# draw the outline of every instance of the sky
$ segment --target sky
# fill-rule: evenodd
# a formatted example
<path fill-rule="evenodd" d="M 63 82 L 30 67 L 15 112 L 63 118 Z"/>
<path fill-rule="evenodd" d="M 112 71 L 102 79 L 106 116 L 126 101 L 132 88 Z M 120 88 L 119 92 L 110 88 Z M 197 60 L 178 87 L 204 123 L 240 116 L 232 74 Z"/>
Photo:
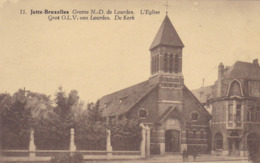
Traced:
<path fill-rule="evenodd" d="M 13 93 L 21 88 L 54 96 L 60 85 L 67 93 L 75 88 L 79 93 L 80 98 L 86 102 L 94 102 L 103 96 L 146 80 L 150 77 L 150 53 L 149 48 L 166 14 L 165 1 L 160 0 L 83 0 L 0 0 L 0 92 Z M 217 78 L 217 68 L 220 62 L 229 67 L 237 61 L 251 62 L 256 58 L 260 59 L 260 1 L 220 0 L 189 0 L 169 0 L 168 15 L 185 46 L 183 50 L 183 68 L 184 82 L 190 90 L 202 87 L 203 77 L 206 85 L 212 85 Z M 110 15 L 111 19 L 107 21 L 103 20 L 48 20 L 48 14 L 29 15 L 31 10 L 68 10 L 72 16 L 72 10 L 85 11 L 96 9 L 123 11 L 129 10 L 134 12 L 134 20 L 114 20 L 114 14 Z M 140 10 L 144 9 L 157 11 L 161 14 L 140 14 Z M 20 14 L 21 9 L 25 10 L 28 14 Z M 76 15 L 79 17 L 88 15 Z M 53 16 L 61 16 L 62 14 Z"/>

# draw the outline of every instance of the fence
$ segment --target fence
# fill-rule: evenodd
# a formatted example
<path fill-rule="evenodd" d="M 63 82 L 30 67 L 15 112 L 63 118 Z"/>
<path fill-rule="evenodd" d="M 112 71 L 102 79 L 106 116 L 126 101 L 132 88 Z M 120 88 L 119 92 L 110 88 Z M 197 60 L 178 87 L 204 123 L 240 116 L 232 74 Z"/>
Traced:
<path fill-rule="evenodd" d="M 33 162 L 40 161 L 50 161 L 52 157 L 56 156 L 57 155 L 68 154 L 72 155 L 77 152 L 77 153 L 81 153 L 83 156 L 84 160 L 96 160 L 100 159 L 104 160 L 117 159 L 143 159 L 150 156 L 150 129 L 149 127 L 144 125 L 145 124 L 141 124 L 142 130 L 142 139 L 140 147 L 140 151 L 113 151 L 113 149 L 111 145 L 111 134 L 109 130 L 108 129 L 107 143 L 106 150 L 77 150 L 76 147 L 74 140 L 74 130 L 72 127 L 70 134 L 71 135 L 70 140 L 70 149 L 68 150 L 36 150 L 36 147 L 34 143 L 34 130 L 31 130 L 30 135 L 30 137 L 29 150 L 1 150 L 0 153 L 0 161 L 6 162 L 11 161 L 35 161 Z"/>

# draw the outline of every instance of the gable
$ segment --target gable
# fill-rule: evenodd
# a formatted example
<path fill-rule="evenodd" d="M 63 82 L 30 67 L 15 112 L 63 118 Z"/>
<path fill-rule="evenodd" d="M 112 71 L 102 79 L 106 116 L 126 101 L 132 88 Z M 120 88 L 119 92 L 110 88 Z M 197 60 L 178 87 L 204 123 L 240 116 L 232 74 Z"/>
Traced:
<path fill-rule="evenodd" d="M 157 87 L 155 88 L 154 88 L 148 93 L 137 103 L 127 112 L 126 116 L 130 118 L 131 119 L 141 119 L 143 122 L 148 123 L 152 123 L 156 122 L 157 119 L 159 114 L 158 111 L 157 103 L 158 99 L 158 87 Z M 140 110 L 145 110 L 147 114 L 147 116 L 143 117 L 140 116 Z"/>
<path fill-rule="evenodd" d="M 197 121 L 195 122 L 199 124 L 199 123 L 203 124 L 209 121 L 211 117 L 211 116 L 207 110 L 203 107 L 199 101 L 185 85 L 183 92 L 183 99 L 184 97 L 183 106 L 184 104 L 183 108 L 184 116 L 183 114 L 184 118 L 185 116 L 186 122 L 194 123 L 193 122 L 191 119 L 192 113 L 197 112 L 199 117 Z"/>

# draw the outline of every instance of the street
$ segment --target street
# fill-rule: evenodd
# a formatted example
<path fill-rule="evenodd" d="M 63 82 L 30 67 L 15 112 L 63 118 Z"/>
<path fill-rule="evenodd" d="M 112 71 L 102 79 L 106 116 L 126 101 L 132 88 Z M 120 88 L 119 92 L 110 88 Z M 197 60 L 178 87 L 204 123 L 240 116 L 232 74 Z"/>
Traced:
<path fill-rule="evenodd" d="M 103 163 L 107 162 L 116 163 L 155 163 L 176 163 L 183 162 L 182 157 L 183 156 L 177 155 L 167 155 L 163 156 L 153 156 L 147 159 L 141 160 L 143 159 L 133 160 L 105 160 L 95 161 L 87 161 L 85 162 L 92 163 Z M 199 163 L 250 163 L 250 161 L 248 161 L 246 157 L 239 157 L 221 156 L 203 155 L 199 155 L 196 159 L 196 161 L 193 161 L 193 158 L 190 156 L 186 162 L 190 163 L 194 162 Z"/>

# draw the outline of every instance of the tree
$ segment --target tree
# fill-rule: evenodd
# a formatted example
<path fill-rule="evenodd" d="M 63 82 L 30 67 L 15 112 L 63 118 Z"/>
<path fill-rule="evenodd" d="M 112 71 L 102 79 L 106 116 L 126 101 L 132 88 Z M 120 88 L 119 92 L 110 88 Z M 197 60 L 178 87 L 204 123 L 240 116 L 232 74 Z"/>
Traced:
<path fill-rule="evenodd" d="M 40 93 L 28 91 L 24 89 L 20 89 L 12 95 L 6 93 L 4 94 L 0 94 L 0 126 L 1 130 L 0 134 L 1 144 L 1 148 L 8 149 L 28 149 L 30 128 L 35 130 L 35 142 L 37 149 L 69 149 L 70 137 L 70 129 L 75 127 L 75 139 L 78 149 L 89 149 L 104 150 L 106 147 L 106 130 L 110 128 L 112 135 L 112 145 L 117 149 L 137 150 L 139 147 L 141 139 L 141 130 L 138 121 L 134 120 L 129 120 L 125 118 L 116 121 L 112 120 L 111 125 L 107 126 L 105 120 L 102 116 L 102 111 L 99 107 L 99 100 L 95 103 L 89 103 L 86 109 L 83 109 L 83 103 L 79 101 L 78 91 L 74 90 L 71 90 L 68 96 L 61 86 L 55 96 L 55 101 L 51 100 L 50 96 Z"/>
<path fill-rule="evenodd" d="M 83 112 L 76 117 L 75 138 L 76 144 L 78 148 L 78 149 L 103 150 L 104 150 L 106 146 L 106 126 L 101 114 L 101 110 L 99 108 L 99 101 L 97 101 L 96 104 L 92 103 L 87 104 L 87 109 L 81 111 Z"/>
<path fill-rule="evenodd" d="M 30 92 L 28 92 L 27 97 L 27 102 L 25 108 L 30 110 L 31 112 L 31 118 L 35 120 L 41 118 L 48 118 L 53 112 L 52 101 L 50 100 L 50 96 L 46 96 L 45 94 Z"/>
<path fill-rule="evenodd" d="M 42 101 L 38 99 L 32 99 L 32 103 L 35 109 L 34 109 L 36 113 L 43 108 L 48 108 L 48 107 L 53 108 L 53 112 L 48 112 L 42 116 L 37 116 L 36 122 L 35 133 L 35 137 L 36 146 L 40 149 L 68 149 L 70 140 L 70 129 L 75 127 L 75 116 L 80 113 L 83 104 L 79 102 L 78 92 L 75 90 L 70 91 L 69 95 L 66 95 L 65 90 L 64 92 L 61 86 L 56 94 L 55 100 L 56 106 L 52 107 L 50 101 Z"/>
<path fill-rule="evenodd" d="M 1 130 L 0 134 L 1 144 L 1 148 L 8 149 L 28 149 L 29 141 L 29 135 L 31 127 L 35 130 L 35 142 L 37 149 L 69 149 L 70 129 L 75 127 L 75 116 L 80 115 L 82 111 L 83 103 L 79 102 L 79 98 L 77 90 L 72 90 L 67 96 L 60 86 L 54 101 L 49 98 L 51 97 L 44 94 L 28 91 L 24 89 L 20 89 L 12 95 L 8 94 L 0 94 L 0 126 Z M 53 104 L 56 103 L 56 106 Z"/>
<path fill-rule="evenodd" d="M 65 90 L 64 92 L 62 87 L 59 87 L 58 92 L 57 91 L 55 99 L 56 105 L 57 105 L 55 109 L 57 113 L 64 117 L 72 111 L 73 106 L 78 105 L 79 101 L 79 99 L 78 92 L 75 90 L 71 90 L 67 98 L 66 94 Z"/>
<path fill-rule="evenodd" d="M 30 120 L 31 114 L 30 110 L 26 109 L 26 105 L 27 101 L 26 92 L 25 90 L 20 89 L 12 96 L 8 94 L 5 94 L 1 96 L 1 102 L 0 106 L 1 114 L 1 138 L 2 148 L 7 149 L 23 149 L 28 148 L 29 138 L 28 140 L 30 125 Z"/>

